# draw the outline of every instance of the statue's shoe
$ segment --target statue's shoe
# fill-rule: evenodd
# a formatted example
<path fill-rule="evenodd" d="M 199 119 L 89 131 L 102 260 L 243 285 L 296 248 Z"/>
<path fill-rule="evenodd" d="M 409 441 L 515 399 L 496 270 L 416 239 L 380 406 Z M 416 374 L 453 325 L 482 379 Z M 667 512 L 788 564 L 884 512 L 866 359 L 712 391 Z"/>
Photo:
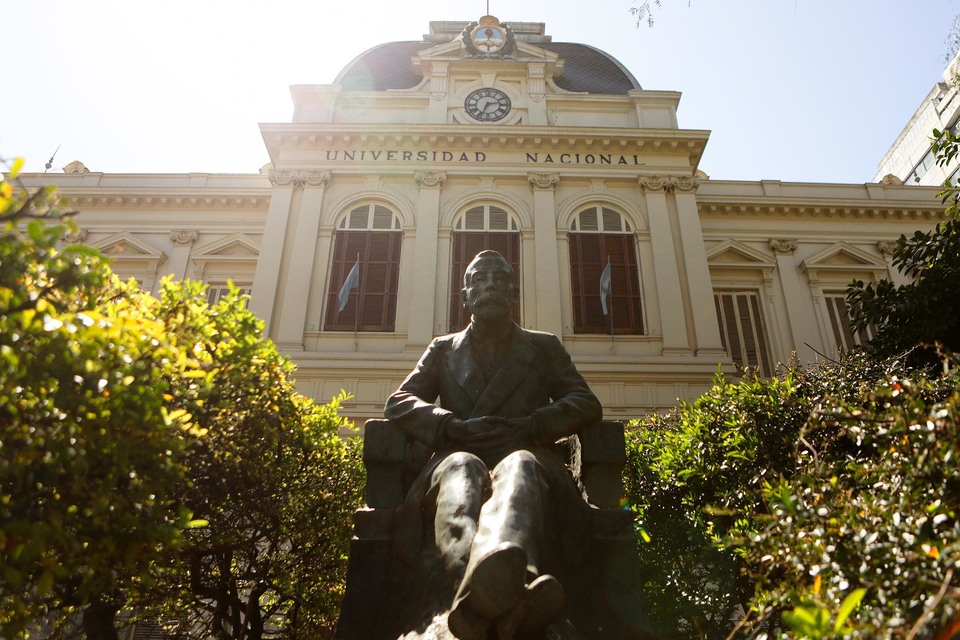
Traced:
<path fill-rule="evenodd" d="M 541 575 L 527 586 L 522 601 L 507 615 L 497 623 L 498 640 L 511 640 L 516 636 L 523 637 L 541 632 L 561 615 L 565 604 L 565 593 L 559 581 L 551 575 Z"/>
<path fill-rule="evenodd" d="M 526 554 L 520 546 L 514 543 L 503 543 L 480 559 L 467 577 L 466 591 L 454 606 L 448 617 L 448 625 L 452 633 L 462 640 L 482 639 L 491 624 L 515 608 L 525 596 Z"/>

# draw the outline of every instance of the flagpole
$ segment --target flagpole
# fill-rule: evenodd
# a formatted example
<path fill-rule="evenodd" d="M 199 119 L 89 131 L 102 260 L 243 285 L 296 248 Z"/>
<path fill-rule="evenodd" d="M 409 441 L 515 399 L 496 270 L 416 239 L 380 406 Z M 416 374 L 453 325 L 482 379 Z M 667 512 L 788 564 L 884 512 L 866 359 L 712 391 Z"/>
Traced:
<path fill-rule="evenodd" d="M 610 273 L 611 285 L 609 289 L 609 305 L 608 305 L 610 321 L 611 352 L 613 352 L 615 347 L 614 338 L 613 306 L 612 289 L 612 269 L 610 266 L 611 262 L 608 254 L 608 266 L 611 270 Z"/>
<path fill-rule="evenodd" d="M 357 289 L 355 303 L 355 311 L 354 334 L 354 340 L 355 352 L 358 351 L 358 332 L 359 310 L 359 300 L 360 296 L 359 279 L 359 272 L 358 274 L 358 283 L 356 289 Z M 359 264 L 359 251 L 356 259 Z"/>

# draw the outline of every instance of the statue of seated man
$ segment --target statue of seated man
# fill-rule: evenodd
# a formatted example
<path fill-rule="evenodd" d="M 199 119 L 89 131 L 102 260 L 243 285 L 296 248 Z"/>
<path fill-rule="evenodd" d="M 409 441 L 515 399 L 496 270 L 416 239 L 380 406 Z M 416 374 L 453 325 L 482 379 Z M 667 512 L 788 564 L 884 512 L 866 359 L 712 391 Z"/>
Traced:
<path fill-rule="evenodd" d="M 602 418 L 601 406 L 558 339 L 550 334 L 525 330 L 512 322 L 511 309 L 520 297 L 512 267 L 498 252 L 483 251 L 467 266 L 461 297 L 472 321 L 464 331 L 434 339 L 415 368 L 387 402 L 384 415 L 435 453 L 414 484 L 407 499 L 434 511 L 435 543 L 457 591 L 447 620 L 450 631 L 461 640 L 481 640 L 494 628 L 500 640 L 539 633 L 562 614 L 565 593 L 559 581 L 545 570 L 563 552 L 561 530 L 585 505 L 555 442 Z"/>

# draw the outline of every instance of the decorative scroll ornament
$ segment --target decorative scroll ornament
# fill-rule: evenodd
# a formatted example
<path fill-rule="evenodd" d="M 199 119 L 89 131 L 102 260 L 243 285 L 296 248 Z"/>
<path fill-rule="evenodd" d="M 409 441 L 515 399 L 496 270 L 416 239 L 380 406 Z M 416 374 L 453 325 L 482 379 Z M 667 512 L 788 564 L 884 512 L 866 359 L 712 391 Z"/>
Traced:
<path fill-rule="evenodd" d="M 199 235 L 199 232 L 195 230 L 175 230 L 170 233 L 170 238 L 176 245 L 189 245 L 196 241 Z"/>
<path fill-rule="evenodd" d="M 421 171 L 416 171 L 414 175 L 417 185 L 422 188 L 437 187 L 441 187 L 445 184 L 447 177 L 447 172 Z"/>
<path fill-rule="evenodd" d="M 878 241 L 876 244 L 878 250 L 884 257 L 888 259 L 892 256 L 898 245 L 898 241 Z"/>
<path fill-rule="evenodd" d="M 327 170 L 312 170 L 310 171 L 300 171 L 297 179 L 299 186 L 326 186 L 332 176 L 331 171 Z"/>
<path fill-rule="evenodd" d="M 678 177 L 671 177 L 670 180 L 671 184 L 676 191 L 685 192 L 693 192 L 697 190 L 701 182 L 697 178 L 688 176 L 680 176 Z"/>
<path fill-rule="evenodd" d="M 278 171 L 272 171 L 267 174 L 269 180 L 273 186 L 290 186 L 294 184 L 295 178 L 297 172 L 286 170 L 282 170 Z"/>
<path fill-rule="evenodd" d="M 528 176 L 528 180 L 532 187 L 536 189 L 553 189 L 559 182 L 559 174 L 531 173 Z"/>
<path fill-rule="evenodd" d="M 268 178 L 273 186 L 291 186 L 295 187 L 314 186 L 325 186 L 331 176 L 331 171 L 312 170 L 308 171 L 298 170 L 293 171 L 289 170 L 282 170 L 268 172 Z"/>
<path fill-rule="evenodd" d="M 644 191 L 659 192 L 665 192 L 669 186 L 669 182 L 668 178 L 660 176 L 639 176 L 638 181 L 640 186 Z"/>
<path fill-rule="evenodd" d="M 78 244 L 83 243 L 86 239 L 89 232 L 85 229 L 78 229 L 75 231 L 67 231 L 61 235 L 61 240 L 66 244 Z"/>
<path fill-rule="evenodd" d="M 478 21 L 470 23 L 460 35 L 469 57 L 480 58 L 507 58 L 512 57 L 516 49 L 516 40 L 513 32 L 507 24 L 501 24 L 496 17 L 488 15 L 481 17 Z"/>
<path fill-rule="evenodd" d="M 671 192 L 675 191 L 684 192 L 692 192 L 697 190 L 700 184 L 700 180 L 696 177 L 690 176 L 641 176 L 637 179 L 643 191 L 660 192 Z"/>
<path fill-rule="evenodd" d="M 770 239 L 769 243 L 774 252 L 780 254 L 788 254 L 792 253 L 797 249 L 798 243 L 796 240 L 786 239 Z"/>

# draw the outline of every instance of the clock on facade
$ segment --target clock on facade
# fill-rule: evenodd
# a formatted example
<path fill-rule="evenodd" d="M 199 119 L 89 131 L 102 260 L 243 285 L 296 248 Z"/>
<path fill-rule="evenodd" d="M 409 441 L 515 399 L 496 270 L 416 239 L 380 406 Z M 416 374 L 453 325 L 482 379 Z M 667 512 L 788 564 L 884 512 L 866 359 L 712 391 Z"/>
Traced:
<path fill-rule="evenodd" d="M 511 102 L 508 96 L 500 90 L 493 88 L 481 88 L 470 93 L 465 99 L 464 107 L 469 116 L 477 120 L 487 122 L 494 122 L 502 119 L 510 112 Z"/>

